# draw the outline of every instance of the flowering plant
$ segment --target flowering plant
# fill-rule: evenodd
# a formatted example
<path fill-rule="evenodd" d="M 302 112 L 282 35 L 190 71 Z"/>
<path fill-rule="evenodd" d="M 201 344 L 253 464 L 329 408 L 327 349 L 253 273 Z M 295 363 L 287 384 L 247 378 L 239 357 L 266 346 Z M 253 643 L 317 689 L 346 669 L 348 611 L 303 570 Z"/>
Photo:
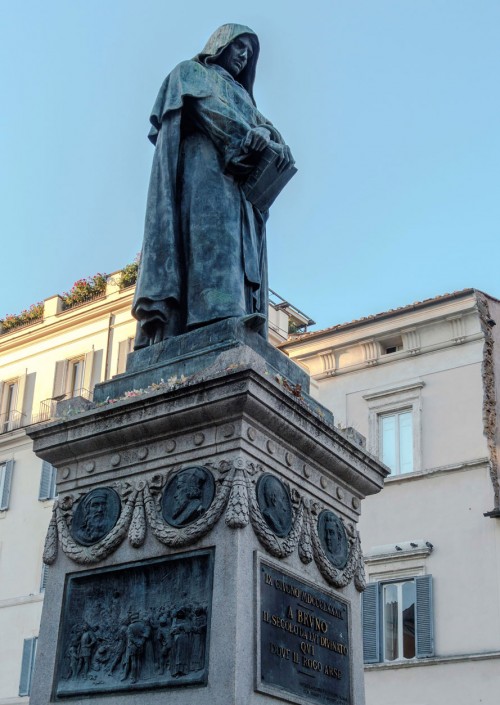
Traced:
<path fill-rule="evenodd" d="M 67 309 L 84 302 L 97 297 L 105 293 L 107 279 L 107 275 L 102 273 L 98 273 L 93 276 L 76 281 L 70 290 L 62 295 L 63 309 Z"/>
<path fill-rule="evenodd" d="M 124 266 L 120 271 L 121 278 L 120 279 L 120 290 L 124 289 L 135 284 L 137 279 L 140 260 L 140 253 L 138 253 L 134 259 L 134 261 Z"/>
<path fill-rule="evenodd" d="M 18 327 L 34 322 L 40 321 L 43 319 L 44 311 L 44 302 L 43 301 L 31 305 L 29 308 L 24 310 L 18 314 L 7 314 L 4 319 L 0 321 L 2 329 L 2 333 L 5 333 Z"/>

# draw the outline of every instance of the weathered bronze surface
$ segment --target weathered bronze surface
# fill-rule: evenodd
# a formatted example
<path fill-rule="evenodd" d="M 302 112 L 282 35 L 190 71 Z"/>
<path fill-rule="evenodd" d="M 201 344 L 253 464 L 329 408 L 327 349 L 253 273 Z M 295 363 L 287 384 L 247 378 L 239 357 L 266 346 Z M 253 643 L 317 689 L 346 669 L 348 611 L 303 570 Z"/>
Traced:
<path fill-rule="evenodd" d="M 55 695 L 59 697 L 160 687 L 167 687 L 206 683 L 208 672 L 208 656 L 213 577 L 213 550 L 203 550 L 123 566 L 68 575 L 66 582 L 58 650 Z"/>
<path fill-rule="evenodd" d="M 150 139 L 156 146 L 148 195 L 145 229 L 140 268 L 132 312 L 139 322 L 136 349 L 229 317 L 245 318 L 251 327 L 266 336 L 268 294 L 265 225 L 269 212 L 263 209 L 284 185 L 279 182 L 287 171 L 294 170 L 291 152 L 276 128 L 257 110 L 253 95 L 254 78 L 260 48 L 257 35 L 245 25 L 227 24 L 216 30 L 203 50 L 192 60 L 182 62 L 165 78 L 152 111 Z M 268 169 L 259 195 L 257 182 L 245 193 L 245 180 L 259 167 L 264 174 L 261 156 L 270 147 L 276 155 L 276 183 L 273 191 Z"/>
<path fill-rule="evenodd" d="M 340 518 L 331 511 L 326 510 L 320 513 L 318 520 L 318 533 L 323 549 L 331 563 L 337 568 L 344 569 L 349 557 L 349 549 L 348 542 L 344 526 Z"/>
<path fill-rule="evenodd" d="M 280 537 L 284 537 L 288 535 L 292 526 L 292 507 L 289 494 L 284 484 L 277 477 L 266 473 L 260 477 L 256 487 L 257 501 L 261 512 L 267 524 L 276 535 Z"/>
<path fill-rule="evenodd" d="M 286 698 L 285 692 L 309 702 L 325 705 L 348 705 L 352 702 L 351 693 L 351 682 L 350 643 L 347 604 L 333 596 L 261 560 L 259 567 L 260 612 L 257 616 L 260 639 L 260 682 L 257 689 Z"/>
<path fill-rule="evenodd" d="M 199 518 L 211 506 L 215 493 L 215 486 L 213 475 L 204 468 L 199 466 L 194 466 L 183 469 L 172 477 L 167 484 L 163 495 L 162 508 L 162 513 L 166 522 L 175 527 L 183 527 Z"/>
<path fill-rule="evenodd" d="M 106 487 L 94 489 L 88 493 L 79 501 L 72 520 L 71 531 L 73 538 L 79 543 L 85 546 L 89 546 L 97 542 L 109 533 L 116 523 L 120 515 L 121 509 L 121 502 L 119 496 L 113 489 Z"/>

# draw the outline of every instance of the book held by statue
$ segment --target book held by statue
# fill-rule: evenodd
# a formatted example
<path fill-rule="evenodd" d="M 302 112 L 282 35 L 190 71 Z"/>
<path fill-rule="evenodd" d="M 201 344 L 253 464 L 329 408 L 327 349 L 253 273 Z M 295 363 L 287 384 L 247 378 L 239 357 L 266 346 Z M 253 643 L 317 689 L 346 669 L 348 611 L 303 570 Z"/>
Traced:
<path fill-rule="evenodd" d="M 247 199 L 257 208 L 262 211 L 268 210 L 281 191 L 298 170 L 294 165 L 288 165 L 283 171 L 279 172 L 276 166 L 280 156 L 270 145 L 263 152 L 259 162 L 255 168 L 248 177 L 243 186 L 243 190 Z"/>

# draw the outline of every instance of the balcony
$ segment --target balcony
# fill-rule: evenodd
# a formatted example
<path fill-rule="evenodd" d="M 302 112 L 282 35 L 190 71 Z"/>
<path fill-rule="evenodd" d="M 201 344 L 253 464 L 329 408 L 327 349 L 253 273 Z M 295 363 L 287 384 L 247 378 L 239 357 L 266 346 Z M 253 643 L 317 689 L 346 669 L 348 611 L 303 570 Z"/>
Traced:
<path fill-rule="evenodd" d="M 16 410 L 14 410 L 0 415 L 0 435 L 8 432 L 19 428 L 25 424 L 26 415 Z"/>

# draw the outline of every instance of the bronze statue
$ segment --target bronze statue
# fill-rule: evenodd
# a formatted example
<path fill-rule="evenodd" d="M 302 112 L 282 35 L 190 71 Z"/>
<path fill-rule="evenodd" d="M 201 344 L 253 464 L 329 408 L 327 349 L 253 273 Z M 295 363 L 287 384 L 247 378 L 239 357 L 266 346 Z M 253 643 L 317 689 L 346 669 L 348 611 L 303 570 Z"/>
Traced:
<path fill-rule="evenodd" d="M 177 66 L 164 81 L 152 112 L 149 139 L 156 145 L 149 188 L 142 255 L 132 312 L 139 322 L 136 349 L 229 317 L 243 318 L 266 336 L 268 294 L 265 225 L 268 215 L 265 196 L 256 197 L 248 185 L 252 176 L 254 189 L 269 189 L 269 180 L 261 188 L 259 181 L 265 167 L 274 187 L 274 197 L 294 172 L 292 155 L 277 129 L 257 110 L 253 96 L 253 87 L 259 50 L 258 36 L 245 25 L 227 24 L 216 30 L 201 53 Z M 280 182 L 280 174 L 287 174 Z"/>

